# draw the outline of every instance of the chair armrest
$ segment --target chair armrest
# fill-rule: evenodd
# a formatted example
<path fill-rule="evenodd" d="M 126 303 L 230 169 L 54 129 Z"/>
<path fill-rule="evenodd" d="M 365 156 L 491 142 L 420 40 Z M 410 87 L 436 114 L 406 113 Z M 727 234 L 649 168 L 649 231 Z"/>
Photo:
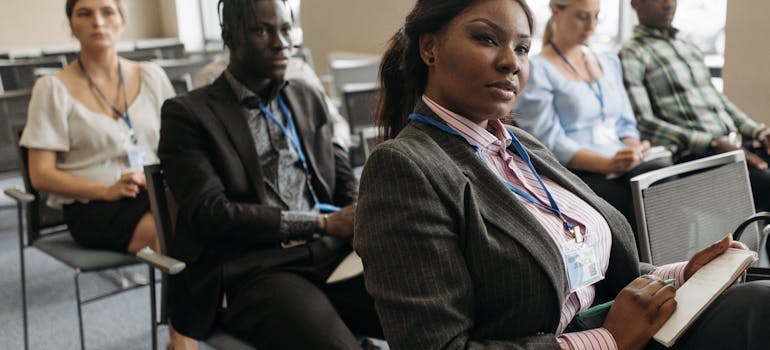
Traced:
<path fill-rule="evenodd" d="M 770 280 L 770 268 L 756 267 L 750 267 L 747 271 L 746 278 L 746 282 L 758 280 Z"/>
<path fill-rule="evenodd" d="M 5 194 L 20 203 L 29 203 L 35 200 L 34 196 L 22 190 L 15 188 L 6 188 L 4 191 Z"/>
<path fill-rule="evenodd" d="M 153 267 L 157 268 L 167 275 L 174 275 L 182 271 L 187 265 L 183 262 L 163 254 L 158 253 L 147 246 L 135 254 L 137 259 Z"/>

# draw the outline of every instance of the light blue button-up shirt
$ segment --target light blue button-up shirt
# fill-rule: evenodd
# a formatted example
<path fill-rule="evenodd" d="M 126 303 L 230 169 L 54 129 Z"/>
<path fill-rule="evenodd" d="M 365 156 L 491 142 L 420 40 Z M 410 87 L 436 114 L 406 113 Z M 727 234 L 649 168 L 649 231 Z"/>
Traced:
<path fill-rule="evenodd" d="M 578 81 L 567 78 L 558 68 L 542 56 L 532 56 L 530 78 L 516 105 L 514 112 L 517 124 L 545 144 L 563 165 L 568 164 L 578 150 L 583 149 L 611 157 L 620 150 L 626 148 L 621 139 L 627 137 L 639 138 L 635 118 L 622 82 L 622 74 L 618 58 L 611 54 L 598 54 L 597 58 L 604 74 L 592 88 L 584 81 Z M 598 90 L 597 83 L 601 85 L 601 90 L 604 102 L 603 109 L 597 95 Z"/>

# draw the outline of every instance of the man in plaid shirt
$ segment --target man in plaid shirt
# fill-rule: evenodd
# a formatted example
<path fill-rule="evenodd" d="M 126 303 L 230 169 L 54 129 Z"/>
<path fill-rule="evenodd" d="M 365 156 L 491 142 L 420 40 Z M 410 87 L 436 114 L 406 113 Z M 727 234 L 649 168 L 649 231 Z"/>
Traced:
<path fill-rule="evenodd" d="M 702 52 L 692 43 L 677 36 L 678 30 L 671 25 L 676 8 L 676 0 L 632 0 L 631 5 L 636 11 L 640 25 L 635 28 L 633 39 L 623 45 L 620 53 L 626 90 L 637 119 L 640 133 L 654 144 L 664 145 L 671 150 L 677 162 L 692 160 L 706 156 L 741 149 L 745 151 L 757 210 L 770 210 L 770 172 L 767 168 L 770 160 L 770 130 L 764 124 L 755 122 L 733 104 L 713 86 L 709 70 L 704 61 Z M 755 149 L 754 144 L 762 146 Z"/>

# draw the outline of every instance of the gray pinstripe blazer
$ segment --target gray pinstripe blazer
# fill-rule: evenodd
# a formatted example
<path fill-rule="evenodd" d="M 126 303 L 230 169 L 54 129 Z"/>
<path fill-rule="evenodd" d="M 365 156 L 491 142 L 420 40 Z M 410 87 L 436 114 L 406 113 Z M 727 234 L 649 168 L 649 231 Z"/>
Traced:
<path fill-rule="evenodd" d="M 373 297 L 389 344 L 393 349 L 490 348 L 558 349 L 555 334 L 565 296 L 562 289 L 566 277 L 561 257 L 556 246 L 536 219 L 495 176 L 464 141 L 433 126 L 412 121 L 408 124 L 396 139 L 384 143 L 375 150 L 367 162 L 361 179 L 354 244 L 364 263 L 366 286 Z M 588 187 L 559 163 L 545 147 L 520 129 L 511 129 L 527 149 L 538 172 L 572 191 L 599 211 L 608 221 L 613 237 L 609 268 L 605 279 L 597 285 L 596 304 L 611 299 L 627 284 L 641 274 L 631 228 L 622 215 L 592 192 Z M 423 104 L 416 107 L 416 113 L 439 119 Z"/>

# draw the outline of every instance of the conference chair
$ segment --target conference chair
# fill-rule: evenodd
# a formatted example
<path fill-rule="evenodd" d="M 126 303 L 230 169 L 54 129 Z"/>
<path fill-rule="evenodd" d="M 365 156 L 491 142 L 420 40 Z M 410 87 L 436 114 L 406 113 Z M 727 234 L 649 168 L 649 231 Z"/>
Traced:
<path fill-rule="evenodd" d="M 191 58 L 169 59 L 159 59 L 153 61 L 162 67 L 169 78 L 172 79 L 188 74 L 192 76 L 210 62 L 204 57 L 189 57 Z"/>
<path fill-rule="evenodd" d="M 160 165 L 149 165 L 144 168 L 150 204 L 157 230 L 161 249 L 160 253 L 166 255 L 167 247 L 173 238 L 173 233 L 177 211 L 176 205 L 170 191 L 166 188 Z M 203 342 L 218 349 L 227 350 L 254 350 L 255 348 L 239 339 L 220 330 L 216 330 L 213 334 Z M 161 279 L 161 297 L 159 318 L 155 319 L 155 312 L 152 313 L 152 320 L 153 334 L 157 334 L 157 326 L 168 324 L 167 296 L 168 284 L 170 276 L 182 271 L 182 269 L 175 269 L 169 272 L 164 271 Z M 153 343 L 153 350 L 157 349 L 156 343 Z M 151 271 L 151 279 L 154 279 L 154 272 Z M 151 297 L 154 301 L 154 292 Z"/>
<path fill-rule="evenodd" d="M 28 333 L 26 283 L 25 248 L 33 247 L 72 269 L 75 285 L 79 334 L 81 349 L 85 349 L 82 306 L 122 292 L 145 286 L 140 284 L 124 286 L 87 298 L 80 297 L 80 275 L 86 273 L 97 272 L 131 266 L 140 263 L 135 256 L 125 253 L 85 248 L 77 244 L 68 232 L 61 210 L 48 207 L 45 203 L 47 196 L 46 192 L 37 190 L 32 187 L 28 171 L 26 147 L 18 146 L 18 158 L 25 190 L 10 188 L 3 191 L 17 202 L 18 219 L 19 248 L 22 294 L 22 306 L 24 337 L 24 348 L 28 349 Z M 16 146 L 24 126 L 16 126 L 14 132 Z"/>
<path fill-rule="evenodd" d="M 57 56 L 29 58 L 25 59 L 18 59 L 0 60 L 0 78 L 5 91 L 14 90 L 31 89 L 36 81 L 35 69 L 40 68 L 64 68 L 67 64 L 66 58 L 62 55 Z"/>
<path fill-rule="evenodd" d="M 6 91 L 0 94 L 0 171 L 5 171 L 16 170 L 19 165 L 17 158 L 16 136 L 14 134 L 13 126 L 26 123 L 28 105 L 31 95 L 31 90 L 22 90 Z"/>
<path fill-rule="evenodd" d="M 642 174 L 631 179 L 632 192 L 637 221 L 638 234 L 637 241 L 641 261 L 657 265 L 687 260 L 700 250 L 736 230 L 741 223 L 754 215 L 755 211 L 744 151 L 732 151 L 679 164 Z M 767 231 L 759 228 L 757 222 L 749 222 L 739 239 L 750 248 L 760 253 L 759 267 L 768 267 L 766 248 Z"/>
<path fill-rule="evenodd" d="M 343 88 L 346 84 L 365 83 L 376 83 L 378 75 L 380 61 L 380 57 L 376 56 L 350 57 L 346 57 L 333 54 L 329 56 L 329 66 L 335 88 L 333 92 L 336 98 L 342 98 L 343 94 Z"/>

